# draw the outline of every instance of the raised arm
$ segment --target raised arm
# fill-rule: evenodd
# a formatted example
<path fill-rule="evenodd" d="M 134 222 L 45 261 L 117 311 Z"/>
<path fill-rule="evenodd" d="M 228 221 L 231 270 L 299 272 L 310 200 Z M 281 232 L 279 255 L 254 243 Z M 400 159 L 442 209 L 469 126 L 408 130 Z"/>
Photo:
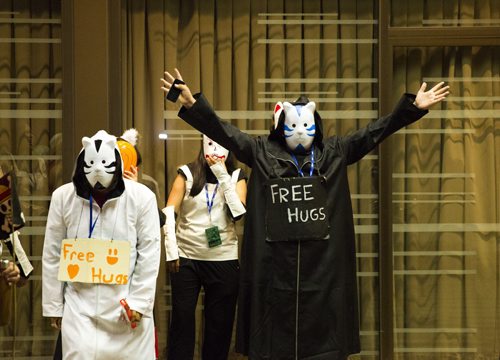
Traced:
<path fill-rule="evenodd" d="M 254 138 L 247 134 L 241 131 L 235 126 L 227 122 L 220 119 L 214 111 L 209 103 L 202 94 L 192 95 L 191 91 L 186 84 L 177 84 L 173 85 L 175 78 L 182 80 L 182 76 L 179 71 L 175 69 L 175 77 L 168 72 L 165 72 L 165 78 L 161 79 L 163 85 L 161 88 L 166 94 L 174 86 L 182 91 L 177 101 L 183 106 L 179 112 L 179 116 L 189 124 L 199 131 L 206 135 L 233 153 L 242 162 L 252 167 L 255 152 L 256 142 Z"/>
<path fill-rule="evenodd" d="M 387 137 L 402 128 L 418 120 L 426 114 L 431 106 L 444 100 L 449 93 L 449 86 L 443 86 L 444 82 L 440 82 L 428 91 L 425 91 L 427 84 L 423 83 L 416 95 L 410 94 L 404 94 L 392 112 L 388 115 L 384 116 L 340 140 L 345 154 L 347 163 L 352 164 L 359 160 L 372 150 Z"/>

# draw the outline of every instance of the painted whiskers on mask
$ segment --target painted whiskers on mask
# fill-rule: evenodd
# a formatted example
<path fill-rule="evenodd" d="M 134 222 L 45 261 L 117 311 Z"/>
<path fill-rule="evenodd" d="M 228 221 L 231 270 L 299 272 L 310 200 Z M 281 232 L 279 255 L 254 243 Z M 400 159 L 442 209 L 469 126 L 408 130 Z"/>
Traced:
<path fill-rule="evenodd" d="M 310 150 L 316 134 L 316 127 L 314 115 L 316 105 L 313 101 L 306 104 L 298 104 L 294 105 L 288 102 L 275 104 L 275 126 L 277 126 L 281 112 L 284 111 L 285 117 L 283 127 L 285 141 L 289 150 L 295 153 L 304 153 Z"/>
<path fill-rule="evenodd" d="M 108 134 L 105 130 L 100 130 L 95 135 L 90 138 L 86 137 L 82 138 L 82 142 L 84 153 L 84 163 L 83 167 L 84 173 L 88 181 L 93 188 L 108 188 L 112 181 L 117 167 L 115 153 L 116 141 L 116 137 Z"/>

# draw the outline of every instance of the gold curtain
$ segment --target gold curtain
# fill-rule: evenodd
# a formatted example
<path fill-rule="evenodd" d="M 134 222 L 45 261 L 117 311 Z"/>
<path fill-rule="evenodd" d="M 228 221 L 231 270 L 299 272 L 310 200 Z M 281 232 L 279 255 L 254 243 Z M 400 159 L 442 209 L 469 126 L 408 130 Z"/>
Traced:
<path fill-rule="evenodd" d="M 159 206 L 163 205 L 178 166 L 196 157 L 201 137 L 176 117 L 177 107 L 164 101 L 159 80 L 164 71 L 178 67 L 193 91 L 203 91 L 219 114 L 242 129 L 256 135 L 268 133 L 275 101 L 292 100 L 304 93 L 317 103 L 327 135 L 349 133 L 377 117 L 376 87 L 378 80 L 376 37 L 378 1 L 265 0 L 153 1 L 122 1 L 122 75 L 124 127 L 136 126 L 142 136 L 139 147 L 143 156 L 142 177 L 159 185 Z M 499 246 L 500 210 L 500 133 L 499 110 L 500 47 L 402 47 L 394 49 L 393 104 L 403 91 L 415 92 L 423 79 L 431 85 L 443 78 L 452 86 L 451 98 L 420 121 L 394 136 L 393 174 L 395 358 L 400 359 L 497 359 L 500 355 L 500 262 Z M 18 186 L 27 225 L 20 236 L 36 270 L 25 288 L 17 289 L 15 323 L 0 328 L 0 357 L 48 357 L 52 355 L 55 334 L 41 314 L 41 258 L 45 220 L 51 192 L 61 184 L 61 90 L 60 0 L 9 0 L 0 2 L 0 39 L 0 63 L 0 161 L 4 171 L 14 168 L 18 175 Z M 378 299 L 377 156 L 376 152 L 349 169 L 357 236 L 362 354 L 353 358 L 378 359 Z M 396 0 L 391 2 L 391 26 L 452 26 L 497 24 L 500 17 L 498 0 L 452 1 Z M 156 318 L 161 354 L 166 347 L 170 305 L 168 280 L 163 261 L 157 288 Z M 197 310 L 198 326 L 197 357 L 202 339 L 203 299 Z M 170 138 L 165 142 L 157 138 L 165 128 Z"/>
<path fill-rule="evenodd" d="M 164 101 L 161 90 L 160 78 L 165 70 L 171 72 L 177 66 L 193 92 L 202 91 L 219 114 L 240 128 L 256 135 L 266 134 L 271 124 L 274 102 L 284 100 L 293 101 L 302 93 L 317 102 L 322 115 L 326 134 L 346 133 L 362 126 L 377 116 L 375 96 L 375 15 L 376 4 L 372 1 L 337 2 L 315 0 L 271 1 L 225 0 L 192 1 L 128 1 L 124 14 L 124 63 L 123 67 L 127 126 L 135 126 L 146 140 L 139 145 L 144 157 L 143 171 L 156 179 L 160 186 L 160 205 L 164 203 L 178 166 L 193 160 L 198 151 L 201 137 L 176 116 L 178 106 Z M 362 274 L 361 303 L 363 342 L 367 357 L 375 358 L 377 351 L 377 267 L 375 254 L 377 249 L 376 206 L 377 159 L 376 154 L 350 169 L 355 211 L 361 213 L 356 219 L 359 228 L 364 230 L 358 237 L 358 246 L 364 254 L 359 261 Z M 161 352 L 166 347 L 170 306 L 168 279 L 163 269 L 158 283 L 156 314 Z M 202 299 L 198 311 L 198 340 L 195 352 L 198 357 L 202 336 Z M 166 128 L 169 138 L 166 142 L 158 141 L 158 134 Z M 241 236 L 242 224 L 238 224 Z"/>
<path fill-rule="evenodd" d="M 54 0 L 32 1 L 7 0 L 0 2 L 0 83 L 0 164 L 4 173 L 14 170 L 17 176 L 17 188 L 27 225 L 21 231 L 21 242 L 34 267 L 29 283 L 24 287 L 16 289 L 10 324 L 0 328 L 0 357 L 11 358 L 14 352 L 16 357 L 51 355 L 56 334 L 50 327 L 47 319 L 42 318 L 41 303 L 41 260 L 44 229 L 51 192 L 62 182 L 61 171 L 61 81 L 62 67 L 60 42 L 61 34 L 61 2 Z"/>
<path fill-rule="evenodd" d="M 395 348 L 416 353 L 429 352 L 423 348 L 435 349 L 426 357 L 400 354 L 400 358 L 448 359 L 451 353 L 461 359 L 497 359 L 500 349 L 500 301 L 498 290 L 500 286 L 499 237 L 499 155 L 500 143 L 499 122 L 494 113 L 500 103 L 492 96 L 500 90 L 499 83 L 493 79 L 499 74 L 500 48 L 463 47 L 459 48 L 424 48 L 396 49 L 394 59 L 394 69 L 398 85 L 411 84 L 416 87 L 421 79 L 448 79 L 453 93 L 437 116 L 429 116 L 407 130 L 415 132 L 396 136 L 393 187 L 394 195 L 395 261 L 396 326 L 399 330 Z M 448 354 L 442 356 L 435 353 L 440 350 Z"/>
<path fill-rule="evenodd" d="M 394 150 L 393 196 L 395 293 L 395 359 L 498 359 L 500 355 L 500 236 L 500 123 L 498 115 L 500 86 L 500 47 L 488 46 L 480 47 L 465 46 L 461 47 L 397 47 L 393 53 L 395 94 L 404 89 L 417 89 L 422 79 L 432 86 L 442 79 L 451 85 L 451 94 L 448 100 L 423 119 L 395 137 Z M 457 1 L 428 2 L 418 1 L 392 1 L 392 24 L 396 26 L 479 26 L 499 23 L 498 1 Z"/>

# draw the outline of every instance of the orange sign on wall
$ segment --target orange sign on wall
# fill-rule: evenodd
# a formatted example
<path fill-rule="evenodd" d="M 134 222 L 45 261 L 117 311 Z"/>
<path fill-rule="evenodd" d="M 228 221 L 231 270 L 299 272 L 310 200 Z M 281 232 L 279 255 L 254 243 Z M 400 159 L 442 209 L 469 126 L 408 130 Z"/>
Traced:
<path fill-rule="evenodd" d="M 130 260 L 130 245 L 129 241 L 90 239 L 66 239 L 62 240 L 58 280 L 70 282 L 99 283 L 104 284 L 127 284 Z"/>

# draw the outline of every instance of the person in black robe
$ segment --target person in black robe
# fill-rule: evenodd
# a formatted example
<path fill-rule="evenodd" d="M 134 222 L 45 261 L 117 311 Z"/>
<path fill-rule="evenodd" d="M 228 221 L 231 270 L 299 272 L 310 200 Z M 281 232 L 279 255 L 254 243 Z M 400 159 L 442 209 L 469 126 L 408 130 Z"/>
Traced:
<path fill-rule="evenodd" d="M 252 137 L 219 118 L 202 94 L 193 95 L 185 83 L 173 85 L 180 91 L 179 101 L 182 105 L 178 115 L 189 124 L 235 154 L 238 159 L 252 168 L 248 184 L 247 210 L 241 254 L 241 279 L 238 306 L 236 350 L 252 359 L 291 359 L 340 360 L 360 351 L 354 223 L 347 174 L 347 166 L 359 161 L 387 137 L 401 128 L 415 122 L 428 112 L 428 108 L 447 97 L 449 87 L 440 82 L 427 92 L 424 82 L 416 95 L 404 94 L 392 112 L 347 136 L 323 137 L 321 119 L 313 103 L 302 97 L 294 103 L 278 103 L 275 109 L 275 122 L 268 136 Z M 176 68 L 173 76 L 166 71 L 161 90 L 168 93 L 175 79 L 183 80 Z"/>

